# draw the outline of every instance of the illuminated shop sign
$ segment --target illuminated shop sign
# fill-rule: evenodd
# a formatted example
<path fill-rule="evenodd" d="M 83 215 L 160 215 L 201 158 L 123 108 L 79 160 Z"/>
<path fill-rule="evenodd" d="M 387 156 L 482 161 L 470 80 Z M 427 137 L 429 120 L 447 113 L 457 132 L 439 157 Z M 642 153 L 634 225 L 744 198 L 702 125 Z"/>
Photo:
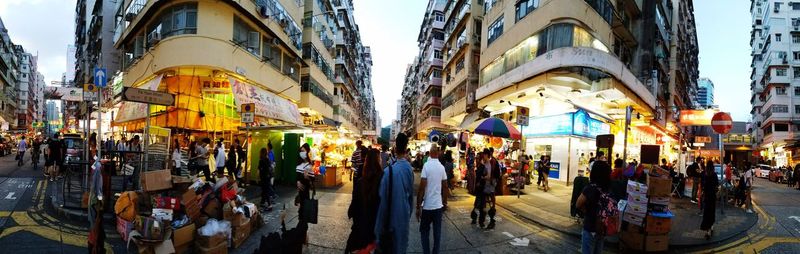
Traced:
<path fill-rule="evenodd" d="M 585 137 L 594 138 L 598 135 L 606 134 L 610 134 L 610 126 L 606 123 L 590 117 L 586 111 L 579 110 L 575 112 L 558 115 L 539 117 L 534 117 L 530 119 L 530 123 L 528 127 L 523 128 L 523 132 L 526 137 L 556 136 L 563 135 L 571 135 Z"/>

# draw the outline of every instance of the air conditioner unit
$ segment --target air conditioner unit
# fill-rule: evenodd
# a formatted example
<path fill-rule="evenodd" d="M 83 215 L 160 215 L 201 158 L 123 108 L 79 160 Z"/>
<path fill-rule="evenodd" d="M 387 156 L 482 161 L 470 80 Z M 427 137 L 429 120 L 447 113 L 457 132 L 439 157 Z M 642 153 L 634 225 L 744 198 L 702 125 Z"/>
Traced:
<path fill-rule="evenodd" d="M 153 45 L 161 41 L 161 35 L 159 31 L 155 30 L 156 31 L 152 31 L 147 37 L 148 41 L 148 45 L 152 46 Z"/>
<path fill-rule="evenodd" d="M 248 38 L 246 43 L 247 49 L 251 51 L 251 52 L 256 50 L 259 46 L 260 33 L 258 32 L 252 31 L 248 33 Z"/>
<path fill-rule="evenodd" d="M 268 8 L 267 7 L 262 5 L 263 6 L 259 6 L 258 11 L 261 17 L 265 19 L 269 18 L 270 17 Z"/>

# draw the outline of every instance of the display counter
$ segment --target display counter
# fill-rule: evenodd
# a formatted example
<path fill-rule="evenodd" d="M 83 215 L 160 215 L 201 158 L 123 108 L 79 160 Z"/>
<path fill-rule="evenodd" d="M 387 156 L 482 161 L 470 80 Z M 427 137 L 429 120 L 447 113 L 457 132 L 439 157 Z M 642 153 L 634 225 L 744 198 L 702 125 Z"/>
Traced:
<path fill-rule="evenodd" d="M 324 175 L 319 176 L 317 180 L 321 187 L 334 187 L 341 186 L 343 183 L 342 176 L 339 171 L 337 166 L 328 166 Z"/>

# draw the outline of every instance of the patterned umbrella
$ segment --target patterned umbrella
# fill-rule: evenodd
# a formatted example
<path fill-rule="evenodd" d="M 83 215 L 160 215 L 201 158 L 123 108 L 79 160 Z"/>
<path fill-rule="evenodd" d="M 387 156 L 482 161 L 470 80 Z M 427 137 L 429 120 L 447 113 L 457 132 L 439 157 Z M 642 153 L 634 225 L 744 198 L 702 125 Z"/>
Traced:
<path fill-rule="evenodd" d="M 521 139 L 521 135 L 520 131 L 515 128 L 511 123 L 495 117 L 491 117 L 481 120 L 477 121 L 469 126 L 468 130 L 481 135 L 496 137 L 515 139 Z"/>

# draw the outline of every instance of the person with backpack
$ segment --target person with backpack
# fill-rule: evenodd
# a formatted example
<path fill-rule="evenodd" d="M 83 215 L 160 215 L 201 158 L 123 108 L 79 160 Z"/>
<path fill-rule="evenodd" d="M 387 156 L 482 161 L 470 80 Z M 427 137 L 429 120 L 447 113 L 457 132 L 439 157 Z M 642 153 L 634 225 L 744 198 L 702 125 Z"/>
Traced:
<path fill-rule="evenodd" d="M 379 191 L 380 201 L 374 232 L 380 249 L 385 253 L 405 253 L 408 245 L 408 240 L 410 220 L 414 206 L 413 197 L 413 180 L 414 178 L 411 164 L 407 161 L 405 152 L 408 144 L 408 137 L 403 133 L 399 133 L 395 139 L 396 147 L 395 151 L 397 160 L 384 169 L 384 174 L 381 179 Z"/>
<path fill-rule="evenodd" d="M 583 254 L 587 254 L 602 253 L 605 237 L 615 233 L 617 224 L 615 220 L 619 218 L 616 203 L 609 195 L 610 179 L 611 167 L 604 161 L 598 161 L 593 162 L 589 181 L 589 185 L 584 188 L 576 203 L 576 207 L 583 212 L 584 216 L 582 235 L 581 241 Z"/>

